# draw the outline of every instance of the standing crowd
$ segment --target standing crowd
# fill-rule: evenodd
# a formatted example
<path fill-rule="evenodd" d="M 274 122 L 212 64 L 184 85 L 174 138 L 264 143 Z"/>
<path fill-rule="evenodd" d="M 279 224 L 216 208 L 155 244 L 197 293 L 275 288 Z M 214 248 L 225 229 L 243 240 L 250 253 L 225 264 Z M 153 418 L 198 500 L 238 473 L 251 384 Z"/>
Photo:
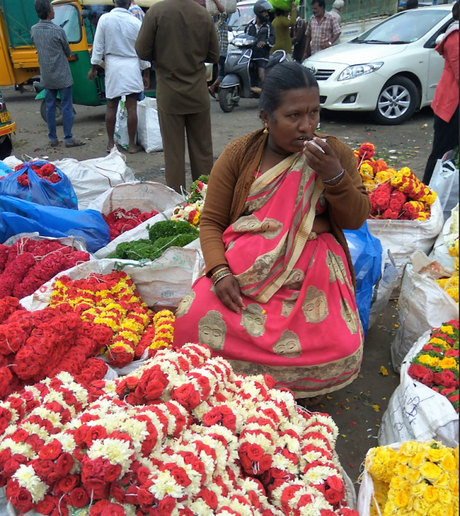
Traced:
<path fill-rule="evenodd" d="M 208 175 L 213 165 L 210 110 L 210 97 L 218 99 L 219 86 L 224 76 L 228 44 L 228 14 L 220 0 L 212 0 L 219 14 L 212 17 L 206 8 L 206 0 L 164 0 L 155 4 L 146 12 L 133 0 L 114 0 L 115 8 L 94 20 L 95 31 L 88 80 L 92 81 L 102 72 L 105 78 L 107 153 L 116 148 L 114 138 L 117 109 L 121 98 L 126 97 L 129 144 L 129 153 L 137 153 L 140 149 L 135 141 L 137 128 L 137 105 L 150 85 L 151 69 L 155 72 L 157 105 L 165 159 L 166 184 L 178 191 L 185 185 L 185 144 L 187 140 L 192 179 L 196 179 L 203 174 Z M 250 88 L 256 96 L 261 94 L 266 68 L 271 54 L 280 49 L 295 61 L 301 62 L 307 57 L 335 43 L 340 35 L 340 19 L 336 15 L 343 7 L 343 0 L 335 0 L 333 12 L 325 12 L 325 0 L 312 0 L 313 16 L 308 24 L 300 17 L 294 1 L 289 11 L 275 9 L 275 18 L 271 21 L 272 5 L 266 0 L 258 0 L 254 6 L 254 17 L 248 24 L 245 31 L 256 40 L 252 59 L 257 66 L 259 83 Z M 61 98 L 63 117 L 64 141 L 67 148 L 86 144 L 72 135 L 74 116 L 72 97 L 72 78 L 69 62 L 72 58 L 65 31 L 53 22 L 54 10 L 50 0 L 35 0 L 35 6 L 40 22 L 32 28 L 32 36 L 38 55 L 43 84 L 45 88 L 49 142 L 51 146 L 58 146 L 55 117 L 57 98 Z M 218 64 L 217 79 L 208 87 L 204 62 Z"/>

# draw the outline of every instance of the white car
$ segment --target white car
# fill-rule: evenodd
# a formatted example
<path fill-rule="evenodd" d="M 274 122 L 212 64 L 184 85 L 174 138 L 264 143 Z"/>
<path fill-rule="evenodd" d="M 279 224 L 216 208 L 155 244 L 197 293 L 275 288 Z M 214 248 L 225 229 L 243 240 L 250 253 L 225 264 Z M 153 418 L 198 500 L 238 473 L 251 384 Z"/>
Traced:
<path fill-rule="evenodd" d="M 312 71 L 319 84 L 321 106 L 326 109 L 337 111 L 369 111 L 377 123 L 388 125 L 400 124 L 410 118 L 417 109 L 430 105 L 443 70 L 444 60 L 434 49 L 442 35 L 453 20 L 451 15 L 452 5 L 440 5 L 404 11 L 394 15 L 351 41 L 319 52 L 304 61 L 303 65 Z"/>

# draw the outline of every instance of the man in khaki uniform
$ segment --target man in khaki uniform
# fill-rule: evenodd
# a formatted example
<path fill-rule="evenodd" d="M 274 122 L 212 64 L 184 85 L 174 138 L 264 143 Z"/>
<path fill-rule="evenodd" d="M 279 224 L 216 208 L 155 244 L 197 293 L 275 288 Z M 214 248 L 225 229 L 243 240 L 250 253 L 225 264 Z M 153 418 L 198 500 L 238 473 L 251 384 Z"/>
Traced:
<path fill-rule="evenodd" d="M 219 59 L 219 45 L 216 31 L 210 14 L 193 0 L 164 0 L 153 5 L 147 12 L 135 46 L 139 58 L 153 63 L 157 80 L 157 97 L 159 118 L 164 150 L 167 185 L 179 192 L 181 185 L 185 188 L 185 144 L 184 131 L 187 136 L 192 178 L 196 180 L 201 174 L 209 174 L 213 164 L 210 111 L 210 99 L 207 88 L 206 73 L 204 62 L 217 63 Z"/>

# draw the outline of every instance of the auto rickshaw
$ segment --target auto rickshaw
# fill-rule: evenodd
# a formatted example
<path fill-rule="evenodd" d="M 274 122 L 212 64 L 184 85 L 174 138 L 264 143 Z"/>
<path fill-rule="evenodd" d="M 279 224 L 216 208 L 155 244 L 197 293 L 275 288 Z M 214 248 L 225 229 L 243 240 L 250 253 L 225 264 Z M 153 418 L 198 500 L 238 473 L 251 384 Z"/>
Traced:
<path fill-rule="evenodd" d="M 3 99 L 1 91 L 0 92 L 0 161 L 11 155 L 12 149 L 12 145 L 11 134 L 16 131 L 16 124 L 12 121 L 11 116 L 9 112 Z"/>

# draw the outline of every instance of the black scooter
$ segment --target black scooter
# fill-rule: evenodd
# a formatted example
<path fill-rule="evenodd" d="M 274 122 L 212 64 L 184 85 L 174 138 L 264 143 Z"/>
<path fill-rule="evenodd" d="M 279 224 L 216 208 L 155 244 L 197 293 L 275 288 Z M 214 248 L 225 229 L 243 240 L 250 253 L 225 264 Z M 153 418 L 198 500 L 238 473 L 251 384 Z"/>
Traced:
<path fill-rule="evenodd" d="M 225 63 L 225 75 L 220 85 L 219 94 L 219 102 L 221 109 L 225 112 L 230 112 L 238 105 L 240 98 L 259 98 L 260 94 L 251 91 L 251 87 L 258 86 L 258 72 L 257 67 L 252 60 L 253 48 L 255 44 L 255 38 L 246 34 L 242 34 L 235 37 L 232 42 L 234 49 L 229 49 Z M 276 64 L 284 61 L 288 59 L 286 52 L 282 50 L 276 50 L 270 57 L 267 65 L 267 69 Z"/>

